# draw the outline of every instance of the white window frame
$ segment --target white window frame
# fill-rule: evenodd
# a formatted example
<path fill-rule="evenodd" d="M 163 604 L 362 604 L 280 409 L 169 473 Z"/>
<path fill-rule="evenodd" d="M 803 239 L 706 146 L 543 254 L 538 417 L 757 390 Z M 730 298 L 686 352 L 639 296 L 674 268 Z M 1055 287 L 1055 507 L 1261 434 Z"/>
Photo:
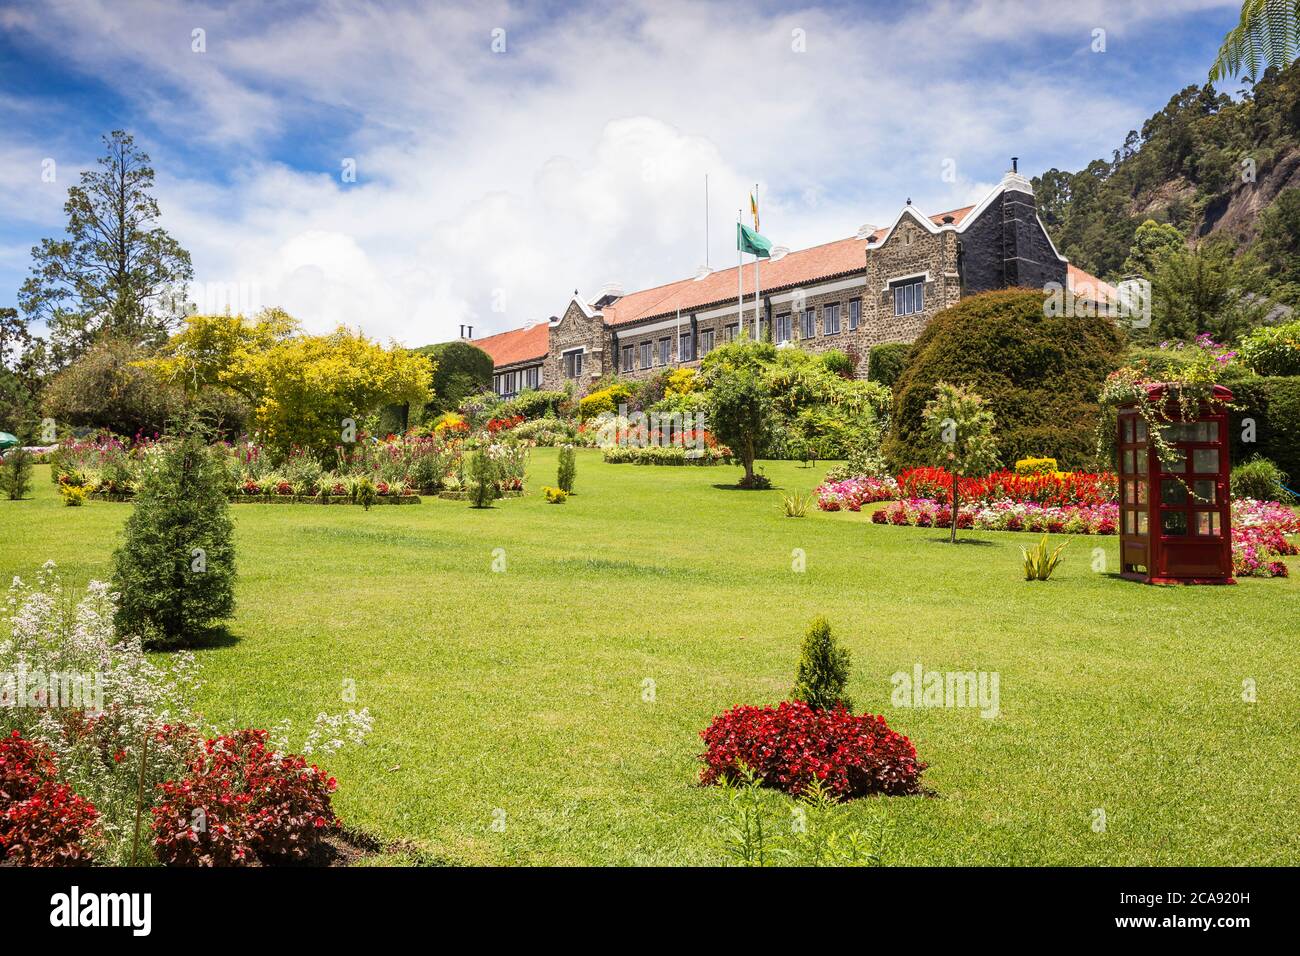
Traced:
<path fill-rule="evenodd" d="M 658 363 L 661 367 L 671 364 L 672 360 L 672 340 L 670 336 L 658 337 L 656 355 Z"/>
<path fill-rule="evenodd" d="M 700 341 L 699 355 L 707 354 L 714 348 L 715 338 L 715 329 L 704 329 L 699 331 Z"/>
<path fill-rule="evenodd" d="M 822 310 L 823 314 L 823 334 L 828 335 L 839 334 L 841 330 L 840 303 L 831 303 L 824 306 Z"/>
<path fill-rule="evenodd" d="M 859 328 L 861 319 L 861 310 L 862 302 L 861 298 L 850 299 L 849 306 L 849 312 L 848 325 L 849 331 L 855 331 Z"/>
<path fill-rule="evenodd" d="M 639 364 L 639 368 L 643 370 L 653 367 L 653 354 L 654 346 L 653 341 L 647 341 L 639 344 L 638 354 Z"/>
<path fill-rule="evenodd" d="M 583 371 L 585 348 L 565 350 L 562 355 L 564 373 L 566 378 L 575 380 L 581 378 Z"/>
<path fill-rule="evenodd" d="M 623 345 L 621 348 L 621 370 L 625 372 L 633 371 L 635 367 L 636 353 L 636 349 L 635 345 Z"/>
<path fill-rule="evenodd" d="M 775 344 L 782 344 L 791 341 L 793 330 L 792 314 L 788 312 L 778 314 L 775 319 L 775 327 L 774 334 Z"/>
<path fill-rule="evenodd" d="M 816 337 L 816 313 L 814 308 L 807 308 L 801 313 L 800 320 L 800 335 L 801 339 L 810 339 Z"/>
<path fill-rule="evenodd" d="M 678 356 L 679 362 L 691 361 L 695 360 L 695 346 L 694 337 L 690 331 L 680 332 L 678 338 Z"/>

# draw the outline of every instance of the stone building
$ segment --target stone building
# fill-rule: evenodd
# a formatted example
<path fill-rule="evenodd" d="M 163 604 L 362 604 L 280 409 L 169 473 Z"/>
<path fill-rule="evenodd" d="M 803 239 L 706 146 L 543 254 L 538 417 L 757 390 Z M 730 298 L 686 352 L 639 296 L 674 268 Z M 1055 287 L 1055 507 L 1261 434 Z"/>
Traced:
<path fill-rule="evenodd" d="M 494 390 L 507 397 L 527 388 L 562 389 L 568 381 L 583 395 L 594 381 L 613 372 L 626 379 L 646 378 L 667 368 L 694 367 L 711 348 L 734 339 L 743 323 L 750 335 L 815 351 L 838 349 L 851 356 L 858 376 L 865 376 L 870 348 L 883 343 L 913 341 L 934 314 L 970 294 L 1012 286 L 1042 289 L 1055 282 L 1063 289 L 1090 288 L 1108 298 L 1115 290 L 1075 267 L 1059 254 L 1039 219 L 1030 182 L 1013 170 L 977 205 L 926 217 L 908 202 L 888 228 L 864 227 L 853 237 L 783 254 L 779 249 L 761 264 L 761 300 L 755 303 L 752 264 L 744 266 L 745 295 L 740 315 L 736 268 L 705 273 L 628 295 L 615 288 L 588 302 L 576 291 L 561 313 L 548 321 L 475 341 L 495 360 Z"/>

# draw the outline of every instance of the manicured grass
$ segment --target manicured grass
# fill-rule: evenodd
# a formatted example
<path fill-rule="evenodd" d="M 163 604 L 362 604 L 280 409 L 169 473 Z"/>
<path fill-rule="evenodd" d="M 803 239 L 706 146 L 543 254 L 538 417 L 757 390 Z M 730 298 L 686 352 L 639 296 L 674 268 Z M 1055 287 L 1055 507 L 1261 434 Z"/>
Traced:
<path fill-rule="evenodd" d="M 893 824 L 887 859 L 896 864 L 1290 864 L 1300 855 L 1297 628 L 1300 588 L 1295 579 L 1245 580 L 1235 587 L 1152 588 L 1093 571 L 1094 547 L 1117 569 L 1116 538 L 1077 538 L 1050 583 L 1021 581 L 1019 548 L 1033 535 L 966 532 L 954 548 L 939 530 L 872 526 L 864 513 L 782 517 L 778 492 L 730 491 L 738 469 L 607 466 L 592 452 L 579 452 L 576 495 L 562 506 L 545 504 L 540 488 L 554 482 L 555 452 L 533 454 L 528 496 L 479 512 L 460 502 L 433 500 L 407 507 L 240 506 L 234 510 L 240 566 L 232 641 L 200 652 L 207 679 L 201 709 L 219 723 L 268 726 L 290 716 L 303 735 L 316 712 L 346 709 L 340 690 L 351 679 L 376 720 L 369 744 L 325 759 L 341 782 L 336 804 L 348 824 L 447 863 L 704 864 L 722 861 L 715 839 L 719 793 L 697 787 L 699 730 L 729 705 L 780 701 L 790 688 L 802 630 L 815 613 L 826 613 L 853 654 L 852 697 L 915 741 L 935 797 L 858 800 L 845 811 L 864 822 L 886 814 Z M 0 574 L 26 576 L 50 557 L 77 583 L 106 574 L 129 505 L 100 502 L 64 509 L 40 467 L 34 500 L 0 503 Z M 998 672 L 1001 715 L 989 721 L 970 709 L 892 708 L 890 676 L 921 662 L 926 670 Z M 767 463 L 766 471 L 783 490 L 809 491 L 822 474 L 790 463 Z M 1257 703 L 1241 700 L 1245 679 L 1257 682 Z M 1095 808 L 1106 811 L 1106 832 L 1091 829 Z M 806 571 L 792 571 L 794 548 L 806 554 Z"/>

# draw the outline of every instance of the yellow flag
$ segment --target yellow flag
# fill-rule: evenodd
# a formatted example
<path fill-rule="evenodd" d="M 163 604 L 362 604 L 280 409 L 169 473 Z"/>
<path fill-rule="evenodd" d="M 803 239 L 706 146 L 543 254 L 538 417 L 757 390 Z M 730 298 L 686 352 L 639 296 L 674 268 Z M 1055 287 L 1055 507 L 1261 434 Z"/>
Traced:
<path fill-rule="evenodd" d="M 754 224 L 754 228 L 756 232 L 761 232 L 759 221 L 759 214 L 756 199 L 753 193 L 751 192 L 750 200 L 751 202 L 751 208 Z"/>

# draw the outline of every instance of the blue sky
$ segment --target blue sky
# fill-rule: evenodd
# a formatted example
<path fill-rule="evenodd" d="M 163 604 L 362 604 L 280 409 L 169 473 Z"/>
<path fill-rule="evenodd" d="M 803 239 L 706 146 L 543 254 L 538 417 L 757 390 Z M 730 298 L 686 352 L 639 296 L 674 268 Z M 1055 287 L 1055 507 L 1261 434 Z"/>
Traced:
<path fill-rule="evenodd" d="M 1240 15 L 1235 0 L 803 4 L 634 2 L 617 4 L 188 2 L 154 0 L 0 2 L 0 305 L 12 304 L 29 267 L 30 246 L 61 229 L 65 189 L 98 154 L 100 134 L 128 128 L 154 160 L 164 225 L 194 256 L 193 300 L 206 309 L 284 306 L 315 331 L 343 323 L 414 345 L 452 337 L 467 322 L 481 335 L 523 325 L 560 311 L 575 287 L 592 296 L 608 281 L 632 290 L 690 275 L 705 259 L 703 177 L 710 179 L 710 264 L 734 263 L 729 227 L 753 183 L 760 185 L 764 233 L 793 249 L 851 235 L 862 223 L 888 224 L 907 198 L 936 213 L 973 202 L 1000 178 L 1013 154 L 1028 175 L 1103 158 L 1180 88 L 1202 82 L 1223 36 Z M 40 179 L 44 159 L 56 160 L 56 182 Z M 347 160 L 355 162 L 355 183 L 340 176 Z"/>

